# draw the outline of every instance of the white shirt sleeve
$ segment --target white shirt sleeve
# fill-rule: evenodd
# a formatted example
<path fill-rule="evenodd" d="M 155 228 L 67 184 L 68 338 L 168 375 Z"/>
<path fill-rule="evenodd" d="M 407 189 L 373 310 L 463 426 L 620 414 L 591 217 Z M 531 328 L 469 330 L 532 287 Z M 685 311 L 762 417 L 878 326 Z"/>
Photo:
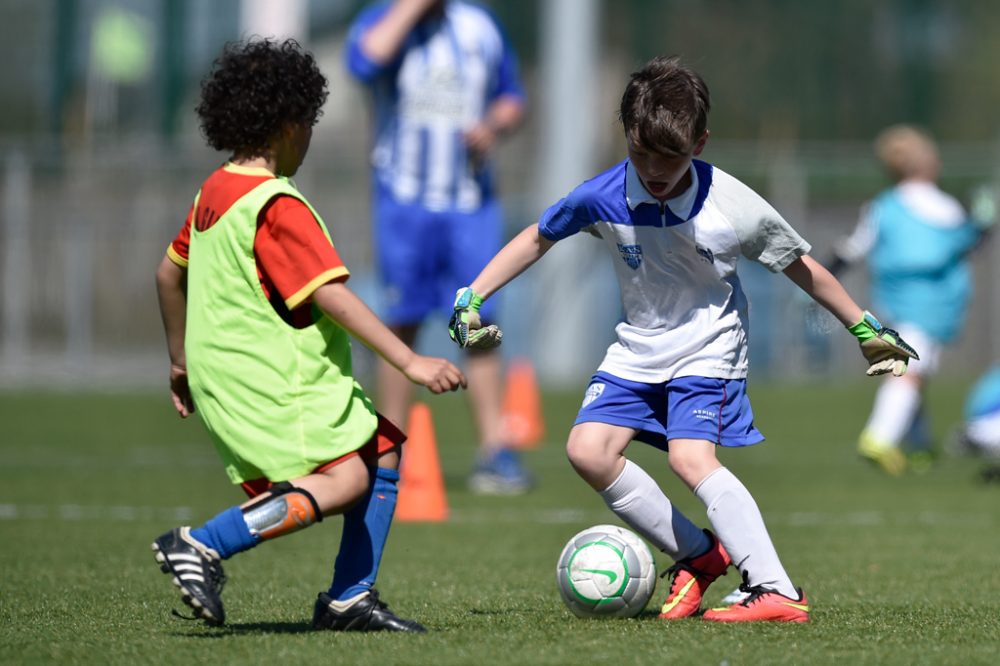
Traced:
<path fill-rule="evenodd" d="M 716 170 L 714 186 L 717 190 L 715 197 L 718 205 L 722 207 L 739 240 L 742 255 L 748 259 L 758 262 L 774 273 L 780 272 L 797 259 L 810 251 L 811 247 L 766 200 L 747 186 L 733 177 Z"/>
<path fill-rule="evenodd" d="M 869 253 L 874 246 L 877 230 L 877 224 L 870 212 L 870 204 L 866 204 L 861 210 L 858 223 L 852 233 L 838 242 L 835 248 L 836 256 L 846 263 L 853 263 L 861 259 Z"/>

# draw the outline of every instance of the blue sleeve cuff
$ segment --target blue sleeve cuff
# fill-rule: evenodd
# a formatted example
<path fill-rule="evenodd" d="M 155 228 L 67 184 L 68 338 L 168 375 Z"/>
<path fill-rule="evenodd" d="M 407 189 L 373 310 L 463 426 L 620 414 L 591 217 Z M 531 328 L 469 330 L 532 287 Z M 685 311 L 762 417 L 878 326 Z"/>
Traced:
<path fill-rule="evenodd" d="M 360 81 L 368 83 L 375 79 L 383 70 L 384 68 L 366 56 L 360 46 L 360 42 L 353 41 L 348 44 L 346 57 L 347 67 L 351 75 Z"/>

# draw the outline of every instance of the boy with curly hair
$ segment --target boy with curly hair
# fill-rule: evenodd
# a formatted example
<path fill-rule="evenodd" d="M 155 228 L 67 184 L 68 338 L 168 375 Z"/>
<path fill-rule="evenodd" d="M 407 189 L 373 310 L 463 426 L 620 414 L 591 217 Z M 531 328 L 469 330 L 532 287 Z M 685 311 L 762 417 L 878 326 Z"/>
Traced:
<path fill-rule="evenodd" d="M 318 214 L 290 181 L 303 160 L 328 90 L 313 57 L 293 41 L 258 40 L 228 44 L 204 84 L 197 112 L 208 144 L 232 156 L 202 184 L 181 230 L 157 270 L 157 289 L 171 363 L 170 384 L 174 406 L 182 418 L 198 410 L 233 483 L 240 484 L 252 500 L 221 512 L 200 527 L 175 527 L 152 542 L 155 557 L 199 619 L 216 626 L 225 622 L 221 593 L 225 581 L 221 561 L 266 541 L 300 530 L 335 514 L 344 514 L 343 533 L 331 585 L 316 601 L 312 624 L 315 629 L 423 632 L 421 624 L 398 617 L 380 600 L 374 584 L 395 508 L 400 450 L 406 436 L 378 414 L 352 374 L 349 334 L 362 341 L 413 381 L 439 393 L 465 386 L 465 377 L 448 360 L 417 355 L 394 335 L 345 285 L 349 272 L 340 259 Z"/>
<path fill-rule="evenodd" d="M 479 304 L 542 257 L 558 241 L 585 230 L 603 239 L 614 260 L 626 317 L 616 328 L 618 337 L 590 382 L 566 445 L 572 466 L 620 519 L 673 559 L 670 587 L 659 617 L 670 621 L 698 614 L 706 588 L 732 564 L 741 572 L 746 598 L 734 605 L 704 612 L 703 620 L 726 622 L 809 620 L 809 602 L 782 566 L 756 503 L 745 485 L 716 458 L 716 447 L 743 447 L 761 442 L 747 394 L 749 311 L 736 269 L 741 256 L 781 272 L 832 313 L 858 338 L 872 374 L 902 373 L 915 352 L 854 302 L 838 281 L 807 254 L 810 247 L 766 201 L 741 182 L 705 161 L 696 160 L 708 141 L 709 90 L 701 77 L 675 58 L 660 57 L 631 76 L 620 107 L 628 159 L 578 186 L 506 245 L 469 286 L 459 290 L 450 327 L 451 338 L 463 346 L 492 344 L 498 336 L 495 326 L 480 326 Z M 623 455 L 633 439 L 668 451 L 670 469 L 705 504 L 713 531 L 700 529 L 674 506 L 651 476 Z"/>

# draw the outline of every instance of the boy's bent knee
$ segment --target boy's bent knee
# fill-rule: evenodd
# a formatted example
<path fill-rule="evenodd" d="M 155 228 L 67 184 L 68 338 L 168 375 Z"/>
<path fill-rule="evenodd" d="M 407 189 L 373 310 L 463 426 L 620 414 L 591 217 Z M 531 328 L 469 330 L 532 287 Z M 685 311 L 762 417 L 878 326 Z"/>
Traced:
<path fill-rule="evenodd" d="M 597 442 L 580 437 L 571 437 L 566 445 L 566 456 L 574 467 L 590 467 L 599 464 L 605 453 L 602 446 Z"/>
<path fill-rule="evenodd" d="M 618 470 L 617 465 L 622 453 L 617 449 L 597 439 L 571 436 L 566 446 L 567 458 L 577 473 L 596 490 L 603 490 L 613 481 Z"/>
<path fill-rule="evenodd" d="M 263 540 L 275 538 L 303 529 L 323 519 L 319 506 L 312 494 L 304 488 L 293 487 L 289 482 L 281 482 L 274 485 L 267 497 L 243 509 L 244 519 L 252 534 Z"/>

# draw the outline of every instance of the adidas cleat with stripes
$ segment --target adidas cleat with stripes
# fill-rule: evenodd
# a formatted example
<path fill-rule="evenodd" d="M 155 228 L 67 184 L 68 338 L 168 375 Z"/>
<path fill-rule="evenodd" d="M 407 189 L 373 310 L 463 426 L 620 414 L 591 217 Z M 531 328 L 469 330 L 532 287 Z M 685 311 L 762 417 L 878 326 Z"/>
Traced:
<path fill-rule="evenodd" d="M 226 580 L 218 553 L 191 537 L 189 527 L 180 527 L 167 532 L 156 539 L 151 546 L 162 572 L 172 576 L 172 582 L 181 592 L 183 602 L 193 610 L 195 619 L 203 619 L 208 625 L 217 626 L 224 624 L 225 616 L 221 595 Z"/>

